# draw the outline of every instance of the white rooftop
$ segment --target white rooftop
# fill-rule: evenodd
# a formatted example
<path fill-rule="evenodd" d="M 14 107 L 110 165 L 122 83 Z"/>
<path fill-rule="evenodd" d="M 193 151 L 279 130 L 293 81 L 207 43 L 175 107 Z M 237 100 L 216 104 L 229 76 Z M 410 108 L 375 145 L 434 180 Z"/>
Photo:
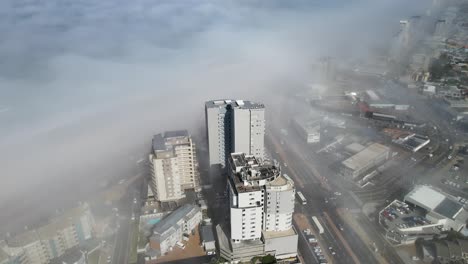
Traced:
<path fill-rule="evenodd" d="M 435 209 L 445 198 L 445 195 L 434 189 L 429 186 L 421 185 L 416 187 L 409 193 L 405 197 L 405 201 L 412 203 L 426 209 L 426 210 L 431 211 Z"/>

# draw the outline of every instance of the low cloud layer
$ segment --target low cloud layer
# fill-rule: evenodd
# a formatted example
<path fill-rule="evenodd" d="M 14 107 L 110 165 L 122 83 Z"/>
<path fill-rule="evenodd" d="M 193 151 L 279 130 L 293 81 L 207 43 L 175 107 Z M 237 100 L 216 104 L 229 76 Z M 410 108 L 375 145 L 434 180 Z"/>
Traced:
<path fill-rule="evenodd" d="M 203 102 L 208 99 L 228 97 L 258 98 L 264 96 L 267 103 L 267 89 L 284 80 L 311 80 L 310 64 L 319 56 L 330 55 L 345 59 L 353 57 L 366 57 L 372 47 L 386 45 L 397 30 L 400 18 L 424 12 L 426 1 L 322 1 L 204 1 L 102 0 L 9 0 L 0 2 L 0 164 L 1 171 L 0 207 L 8 206 L 12 199 L 50 199 L 81 192 L 105 178 L 129 174 L 134 163 L 130 158 L 144 155 L 153 134 L 166 130 L 182 128 L 195 129 L 203 119 Z"/>

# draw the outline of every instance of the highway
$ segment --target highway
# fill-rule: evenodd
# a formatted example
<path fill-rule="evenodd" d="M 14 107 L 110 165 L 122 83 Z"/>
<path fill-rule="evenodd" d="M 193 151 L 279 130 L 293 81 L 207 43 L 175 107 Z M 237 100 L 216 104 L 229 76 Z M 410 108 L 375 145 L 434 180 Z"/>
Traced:
<path fill-rule="evenodd" d="M 333 257 L 335 263 L 349 263 L 353 259 L 352 254 L 358 260 L 353 263 L 377 263 L 372 253 L 362 241 L 352 232 L 351 228 L 345 225 L 340 219 L 336 211 L 338 207 L 336 199 L 330 199 L 331 192 L 325 189 L 326 183 L 318 180 L 318 177 L 314 177 L 310 167 L 295 153 L 289 150 L 286 144 L 281 145 L 269 136 L 266 141 L 268 150 L 271 150 L 273 158 L 283 163 L 282 171 L 290 176 L 295 180 L 297 190 L 302 191 L 308 202 L 306 205 L 297 205 L 296 211 L 303 213 L 308 217 L 309 221 L 312 216 L 316 216 L 324 227 L 325 231 L 320 237 L 328 247 L 322 250 L 327 250 L 331 246 L 336 253 Z M 311 253 L 309 247 L 300 244 L 308 243 L 304 239 L 300 239 L 299 249 L 303 257 L 310 258 Z M 325 218 L 327 213 L 334 223 L 334 228 Z M 340 225 L 343 227 L 343 231 L 338 230 Z M 347 242 L 352 240 L 352 243 Z"/>

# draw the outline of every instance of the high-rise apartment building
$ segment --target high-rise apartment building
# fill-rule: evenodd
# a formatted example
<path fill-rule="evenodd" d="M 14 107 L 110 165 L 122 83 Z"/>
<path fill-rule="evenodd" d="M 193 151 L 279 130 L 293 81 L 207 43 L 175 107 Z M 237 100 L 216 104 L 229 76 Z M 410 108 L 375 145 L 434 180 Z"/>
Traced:
<path fill-rule="evenodd" d="M 294 182 L 286 175 L 281 175 L 280 167 L 268 161 L 259 160 L 255 156 L 242 153 L 231 153 L 228 170 L 229 178 L 228 182 L 230 210 L 230 218 L 229 225 L 223 230 L 219 226 L 217 229 L 220 245 L 221 256 L 230 261 L 242 261 L 250 259 L 255 256 L 271 254 L 280 259 L 296 256 L 298 236 L 292 226 L 292 218 L 294 210 L 295 194 Z"/>
<path fill-rule="evenodd" d="M 207 134 L 209 149 L 209 165 L 216 165 L 226 166 L 231 152 L 242 152 L 251 155 L 255 155 L 258 159 L 263 159 L 264 155 L 265 114 L 265 108 L 263 104 L 248 101 L 238 100 L 216 100 L 205 102 L 205 109 Z"/>
<path fill-rule="evenodd" d="M 151 170 L 151 177 L 150 186 L 156 200 L 163 202 L 181 199 L 185 197 L 184 190 L 189 189 L 199 190 L 199 182 L 198 167 L 196 158 L 195 145 L 190 136 L 185 129 L 180 131 L 172 131 L 158 134 L 153 137 L 152 148 L 152 152 L 149 157 Z"/>

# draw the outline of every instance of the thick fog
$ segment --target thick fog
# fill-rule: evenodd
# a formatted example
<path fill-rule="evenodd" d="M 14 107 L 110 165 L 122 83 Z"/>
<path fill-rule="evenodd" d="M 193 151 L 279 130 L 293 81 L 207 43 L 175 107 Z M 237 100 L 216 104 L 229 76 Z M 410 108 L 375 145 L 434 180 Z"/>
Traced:
<path fill-rule="evenodd" d="M 167 130 L 188 128 L 193 134 L 203 121 L 203 102 L 210 99 L 230 97 L 262 100 L 268 105 L 268 89 L 285 80 L 309 81 L 313 75 L 309 66 L 320 56 L 332 56 L 345 60 L 349 58 L 365 58 L 373 48 L 387 46 L 398 29 L 398 21 L 402 18 L 423 12 L 429 1 L 337 1 L 234 1 L 74 0 L 8 0 L 0 2 L 0 208 L 29 207 L 41 202 L 52 207 L 55 201 L 81 199 L 80 195 L 96 188 L 104 178 L 129 176 L 137 159 L 145 156 L 153 134 Z M 10 216 L 2 213 L 2 222 Z"/>

